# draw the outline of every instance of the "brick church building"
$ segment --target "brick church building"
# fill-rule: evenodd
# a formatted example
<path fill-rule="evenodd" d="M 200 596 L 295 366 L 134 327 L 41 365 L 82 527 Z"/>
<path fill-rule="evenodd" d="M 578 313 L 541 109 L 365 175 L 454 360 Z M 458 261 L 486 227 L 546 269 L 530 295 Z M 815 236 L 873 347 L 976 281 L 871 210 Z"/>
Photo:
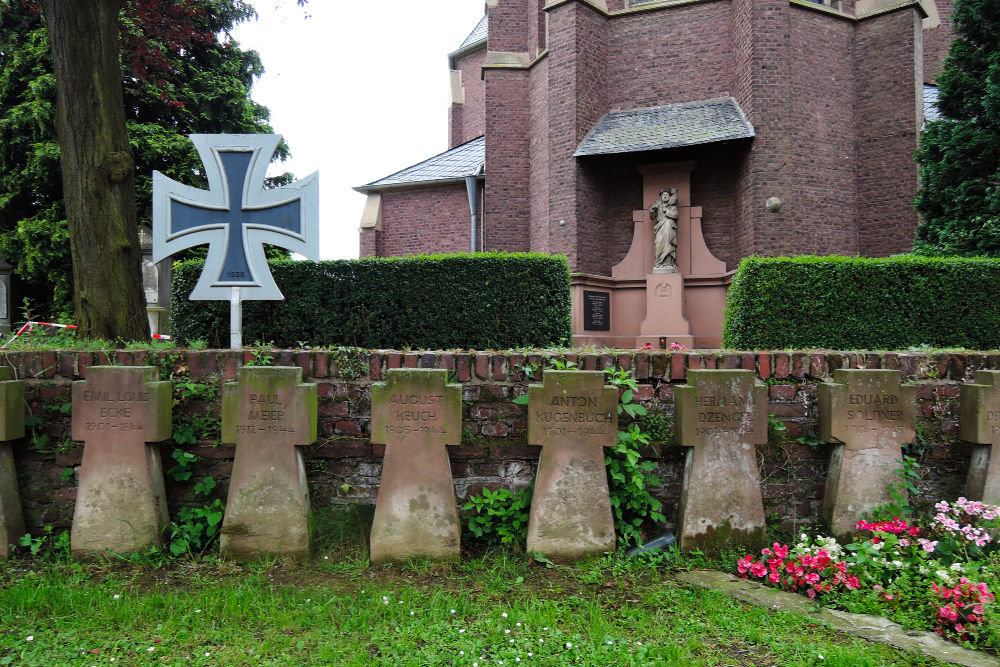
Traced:
<path fill-rule="evenodd" d="M 681 212 L 680 241 L 690 246 L 676 261 L 685 288 L 724 288 L 739 259 L 751 254 L 856 254 L 882 256 L 909 250 L 918 218 L 912 204 L 918 180 L 913 156 L 924 119 L 925 91 L 939 73 L 950 41 L 950 0 L 486 0 L 486 16 L 449 59 L 452 85 L 449 150 L 357 189 L 369 195 L 360 227 L 362 257 L 494 249 L 566 254 L 577 285 L 611 292 L 649 272 L 648 208 L 662 187 L 678 188 Z M 710 335 L 693 334 L 693 343 L 717 343 L 714 327 Z M 604 344 L 624 342 L 613 337 L 588 341 Z"/>

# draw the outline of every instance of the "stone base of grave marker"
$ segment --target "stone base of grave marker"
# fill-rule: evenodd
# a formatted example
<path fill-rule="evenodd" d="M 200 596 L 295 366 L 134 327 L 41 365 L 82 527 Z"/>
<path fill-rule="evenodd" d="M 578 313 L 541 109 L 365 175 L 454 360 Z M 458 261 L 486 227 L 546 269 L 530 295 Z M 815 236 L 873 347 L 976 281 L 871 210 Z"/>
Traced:
<path fill-rule="evenodd" d="M 819 385 L 820 438 L 828 442 L 838 441 L 831 454 L 823 502 L 823 516 L 833 536 L 839 539 L 848 537 L 854 533 L 854 526 L 863 514 L 878 506 L 892 501 L 891 489 L 898 481 L 895 471 L 900 468 L 902 460 L 901 444 L 911 442 L 915 434 L 915 387 L 900 385 L 900 372 L 891 370 L 861 369 L 837 369 L 834 373 L 834 382 Z"/>
<path fill-rule="evenodd" d="M 696 370 L 688 372 L 688 385 L 676 387 L 676 423 L 678 443 L 692 448 L 686 452 L 677 541 L 684 549 L 697 548 L 713 551 L 727 547 L 742 546 L 757 548 L 766 541 L 766 528 L 755 446 L 767 442 L 767 386 L 755 384 L 754 372 L 742 370 Z"/>
<path fill-rule="evenodd" d="M 240 560 L 253 560 L 268 556 L 303 559 L 308 557 L 310 548 L 308 522 L 310 507 L 309 493 L 302 452 L 295 446 L 315 443 L 317 416 L 317 388 L 315 384 L 301 384 L 301 369 L 297 367 L 240 367 L 237 382 L 223 385 L 223 441 L 237 443 L 220 543 L 223 556 Z"/>
<path fill-rule="evenodd" d="M 460 529 L 450 465 L 446 444 L 459 444 L 461 437 L 461 387 L 456 384 L 447 384 L 447 370 L 390 369 L 385 383 L 374 384 L 372 391 L 372 441 L 386 447 L 370 542 L 370 559 L 373 564 L 425 557 L 436 559 L 458 559 L 460 555 Z"/>
<path fill-rule="evenodd" d="M 1000 504 L 1000 456 L 995 448 L 1000 444 L 1000 371 L 977 371 L 973 383 L 960 386 L 960 439 L 974 443 L 966 485 L 965 496 L 971 500 L 977 500 L 990 504 Z"/>
<path fill-rule="evenodd" d="M 617 442 L 617 412 L 618 392 L 614 387 L 604 385 L 604 373 L 599 371 L 544 371 L 542 385 L 529 385 L 528 438 L 530 444 L 542 446 L 529 517 L 527 550 L 541 552 L 552 560 L 571 560 L 615 550 L 616 537 L 610 502 L 603 448 Z"/>
<path fill-rule="evenodd" d="M 88 380 L 74 382 L 72 390 L 72 438 L 85 441 L 71 535 L 71 551 L 75 558 L 98 557 L 108 552 L 126 553 L 162 544 L 163 530 L 169 521 L 160 454 L 158 446 L 145 444 L 168 439 L 171 431 L 171 382 L 157 380 L 157 370 L 153 367 L 126 367 L 96 366 L 88 368 Z"/>
<path fill-rule="evenodd" d="M 11 445 L 0 442 L 0 558 L 6 558 L 11 546 L 16 544 L 24 532 L 23 516 L 18 491 L 18 485 Z M 10 369 L 3 366 L 0 370 L 0 441 L 7 441 L 24 437 L 24 386 L 22 381 L 9 381 Z"/>

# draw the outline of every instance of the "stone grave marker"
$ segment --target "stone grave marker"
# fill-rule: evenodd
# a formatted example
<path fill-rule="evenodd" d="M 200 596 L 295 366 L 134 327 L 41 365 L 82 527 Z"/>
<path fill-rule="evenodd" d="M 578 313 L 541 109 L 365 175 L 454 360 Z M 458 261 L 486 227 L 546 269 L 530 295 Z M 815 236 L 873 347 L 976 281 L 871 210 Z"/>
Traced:
<path fill-rule="evenodd" d="M 604 373 L 600 371 L 557 371 L 545 370 L 542 385 L 529 385 L 528 420 L 528 444 L 542 446 L 529 517 L 527 550 L 541 552 L 551 559 L 568 560 L 615 550 L 616 538 L 606 476 L 604 447 L 616 445 L 618 425 L 618 390 L 604 383 Z"/>
<path fill-rule="evenodd" d="M 127 553 L 162 544 L 162 532 L 169 519 L 159 447 L 153 444 L 168 439 L 171 434 L 171 382 L 159 381 L 156 367 L 93 366 L 87 369 L 87 379 L 72 384 L 71 438 L 85 442 L 71 533 L 71 551 L 75 558 L 96 557 L 108 552 Z"/>
<path fill-rule="evenodd" d="M 317 385 L 301 383 L 301 367 L 258 367 L 244 366 L 239 369 L 237 382 L 223 384 L 222 401 L 222 441 L 237 444 L 220 541 L 222 555 L 240 560 L 251 560 L 266 556 L 281 556 L 299 560 L 308 557 L 310 547 L 308 521 L 310 508 L 309 493 L 301 446 L 313 444 L 317 437 Z"/>
<path fill-rule="evenodd" d="M 24 526 L 12 449 L 8 441 L 18 439 L 24 436 L 24 381 L 10 380 L 10 367 L 0 367 L 0 559 L 7 557 L 11 545 L 15 545 L 24 533 Z"/>
<path fill-rule="evenodd" d="M 372 388 L 372 442 L 386 445 L 370 543 L 371 563 L 398 561 L 421 556 L 440 559 L 457 559 L 460 554 L 460 529 L 447 445 L 461 442 L 461 386 L 447 383 L 447 371 L 442 369 L 389 369 L 386 382 L 374 384 Z"/>
<path fill-rule="evenodd" d="M 974 383 L 962 385 L 960 389 L 960 439 L 974 443 L 966 486 L 965 497 L 991 504 L 1000 504 L 1000 450 L 992 451 L 1000 442 L 1000 371 L 976 371 Z"/>
<path fill-rule="evenodd" d="M 682 548 L 716 549 L 732 545 L 759 547 L 767 537 L 755 446 L 767 442 L 767 386 L 755 384 L 755 373 L 747 370 L 690 370 L 688 374 L 688 384 L 675 388 L 675 420 L 678 443 L 687 447 L 681 498 L 678 542 Z"/>
<path fill-rule="evenodd" d="M 901 374 L 894 370 L 860 369 L 835 369 L 833 382 L 819 384 L 820 439 L 836 444 L 831 454 L 823 504 L 823 516 L 835 538 L 850 536 L 862 514 L 878 505 L 891 501 L 890 487 L 898 481 L 895 471 L 900 468 L 902 460 L 901 444 L 912 442 L 915 435 L 915 387 L 901 385 Z"/>

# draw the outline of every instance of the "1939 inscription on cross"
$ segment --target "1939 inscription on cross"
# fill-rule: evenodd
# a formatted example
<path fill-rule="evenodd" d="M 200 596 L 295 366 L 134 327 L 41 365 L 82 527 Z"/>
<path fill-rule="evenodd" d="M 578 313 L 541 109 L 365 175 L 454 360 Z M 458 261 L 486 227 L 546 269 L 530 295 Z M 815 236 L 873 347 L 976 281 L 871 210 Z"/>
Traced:
<path fill-rule="evenodd" d="M 461 442 L 461 387 L 447 382 L 447 371 L 442 369 L 389 369 L 385 383 L 375 383 L 372 388 L 372 442 L 386 445 L 381 478 L 371 534 L 371 561 L 375 563 L 403 560 L 417 556 L 458 559 L 459 554 L 459 525 L 450 465 L 446 445 Z"/>
<path fill-rule="evenodd" d="M 168 520 L 162 468 L 158 447 L 146 444 L 166 440 L 171 435 L 171 382 L 159 381 L 156 367 L 93 366 L 87 369 L 87 380 L 73 382 L 71 438 L 85 442 L 71 536 L 71 547 L 74 557 L 88 557 L 103 554 L 107 549 L 119 554 L 162 543 L 162 531 Z"/>
<path fill-rule="evenodd" d="M 230 300 L 232 287 L 240 287 L 240 300 L 279 300 L 283 298 L 267 266 L 263 245 L 273 244 L 313 259 L 318 258 L 318 177 L 316 173 L 289 185 L 269 190 L 263 188 L 268 163 L 281 139 L 280 135 L 190 135 L 205 166 L 209 189 L 203 190 L 178 183 L 159 172 L 153 173 L 153 261 L 157 262 L 177 252 L 197 245 L 208 244 L 209 250 L 204 269 L 190 298 L 194 300 Z"/>

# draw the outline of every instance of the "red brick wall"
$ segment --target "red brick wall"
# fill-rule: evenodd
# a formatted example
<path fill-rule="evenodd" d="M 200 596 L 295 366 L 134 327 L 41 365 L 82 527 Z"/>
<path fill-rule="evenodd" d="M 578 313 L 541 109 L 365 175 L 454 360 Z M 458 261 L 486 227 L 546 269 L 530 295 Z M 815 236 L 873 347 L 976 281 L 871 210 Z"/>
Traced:
<path fill-rule="evenodd" d="M 523 70 L 488 69 L 485 73 L 485 90 L 487 114 L 486 137 L 486 174 L 484 202 L 484 245 L 486 250 L 529 251 L 529 234 L 528 223 L 530 211 L 529 172 L 530 159 L 528 89 L 528 72 Z"/>
<path fill-rule="evenodd" d="M 953 9 L 953 0 L 935 0 L 941 23 L 940 27 L 923 30 L 924 72 L 924 81 L 928 83 L 934 83 L 941 72 L 943 60 L 947 56 L 950 43 L 953 37 L 951 30 L 951 16 Z"/>
<path fill-rule="evenodd" d="M 390 256 L 429 253 L 468 252 L 470 248 L 470 212 L 465 184 L 462 183 L 410 190 L 382 192 L 382 229 L 378 256 Z"/>
<path fill-rule="evenodd" d="M 549 161 L 550 157 L 549 134 L 549 69 L 550 57 L 545 57 L 530 71 L 529 90 L 530 137 L 530 162 L 529 247 L 534 252 L 550 252 L 550 233 L 554 233 L 551 226 L 556 223 L 550 218 L 549 207 Z"/>
<path fill-rule="evenodd" d="M 382 234 L 377 230 L 373 228 L 360 229 L 360 257 L 374 257 L 381 256 L 380 252 L 379 236 Z"/>
<path fill-rule="evenodd" d="M 733 59 L 731 91 L 750 121 L 754 123 L 756 107 L 753 92 L 755 68 L 754 57 L 753 4 L 752 0 L 733 0 L 730 5 L 730 31 Z M 743 153 L 737 164 L 736 182 L 734 188 L 732 250 L 736 257 L 751 255 L 755 246 L 754 207 L 754 162 L 751 151 Z M 756 148 L 755 138 L 752 150 Z"/>
<path fill-rule="evenodd" d="M 810 230 L 794 236 L 792 247 L 796 253 L 817 254 L 854 254 L 858 251 L 856 181 L 856 149 L 853 51 L 854 23 L 828 15 L 792 6 L 790 10 L 791 27 L 790 56 L 794 64 L 791 68 L 791 104 L 793 116 L 789 163 L 793 175 L 794 199 L 789 203 L 790 221 L 795 228 Z M 770 215 L 761 207 L 765 220 Z"/>
<path fill-rule="evenodd" d="M 482 77 L 482 67 L 486 54 L 486 49 L 484 48 L 457 59 L 456 66 L 461 73 L 464 93 L 464 105 L 451 105 L 450 138 L 452 148 L 485 134 L 485 84 Z"/>
<path fill-rule="evenodd" d="M 488 46 L 490 51 L 499 52 L 529 52 L 529 36 L 532 11 L 532 6 L 536 0 L 503 0 L 488 8 L 488 25 L 489 29 Z"/>
<path fill-rule="evenodd" d="M 855 124 L 858 129 L 858 188 L 859 250 L 863 255 L 884 256 L 910 250 L 917 219 L 912 203 L 917 185 L 917 168 L 913 158 L 917 145 L 917 94 L 918 69 L 923 63 L 914 59 L 914 41 L 920 37 L 920 15 L 915 9 L 905 9 L 865 20 L 858 25 L 855 52 L 855 75 L 857 83 Z"/>
<path fill-rule="evenodd" d="M 675 386 L 684 383 L 688 368 L 743 368 L 770 382 L 768 411 L 787 425 L 782 444 L 759 446 L 762 490 L 768 513 L 797 528 L 818 519 L 830 449 L 811 450 L 794 439 L 817 429 L 816 384 L 830 378 L 835 368 L 889 368 L 917 384 L 917 412 L 926 438 L 934 444 L 922 458 L 921 502 L 954 497 L 964 484 L 971 447 L 957 440 L 959 387 L 978 369 L 1000 369 L 1000 354 L 813 353 L 795 352 L 727 353 L 703 350 L 697 353 L 636 352 L 565 355 L 586 371 L 614 367 L 633 371 L 638 384 L 634 397 L 652 413 L 673 419 Z M 462 385 L 463 443 L 448 448 L 457 496 L 463 500 L 485 488 L 525 488 L 534 476 L 540 447 L 526 445 L 526 407 L 510 402 L 541 376 L 522 373 L 525 362 L 540 366 L 541 356 L 510 353 L 360 351 L 348 359 L 329 351 L 271 350 L 274 365 L 302 367 L 304 381 L 318 384 L 318 443 L 303 448 L 313 507 L 376 501 L 384 447 L 370 442 L 372 382 L 385 380 L 387 368 L 442 368 L 454 371 L 454 380 Z M 86 377 L 88 366 L 109 364 L 108 354 L 120 365 L 155 365 L 173 373 L 177 380 L 208 384 L 235 380 L 240 366 L 254 359 L 259 351 L 167 351 L 55 352 L 11 352 L 3 358 L 15 377 L 26 378 L 26 414 L 43 418 L 38 429 L 56 443 L 68 438 L 68 416 L 60 408 L 69 402 L 71 381 Z M 61 530 L 70 526 L 76 494 L 76 480 L 62 478 L 66 468 L 78 475 L 82 445 L 61 446 L 57 453 L 37 451 L 26 438 L 12 442 L 26 526 L 33 534 L 47 524 Z M 217 481 L 216 496 L 226 499 L 235 446 L 205 441 L 182 447 L 200 457 L 190 483 L 167 481 L 167 493 L 172 512 L 191 497 L 194 482 L 209 474 Z M 659 465 L 655 472 L 665 484 L 652 492 L 664 503 L 668 519 L 676 515 L 684 467 L 683 447 L 665 446 L 643 452 Z M 220 414 L 217 402 L 189 404 L 182 414 Z M 166 462 L 177 445 L 169 440 L 159 446 Z"/>

